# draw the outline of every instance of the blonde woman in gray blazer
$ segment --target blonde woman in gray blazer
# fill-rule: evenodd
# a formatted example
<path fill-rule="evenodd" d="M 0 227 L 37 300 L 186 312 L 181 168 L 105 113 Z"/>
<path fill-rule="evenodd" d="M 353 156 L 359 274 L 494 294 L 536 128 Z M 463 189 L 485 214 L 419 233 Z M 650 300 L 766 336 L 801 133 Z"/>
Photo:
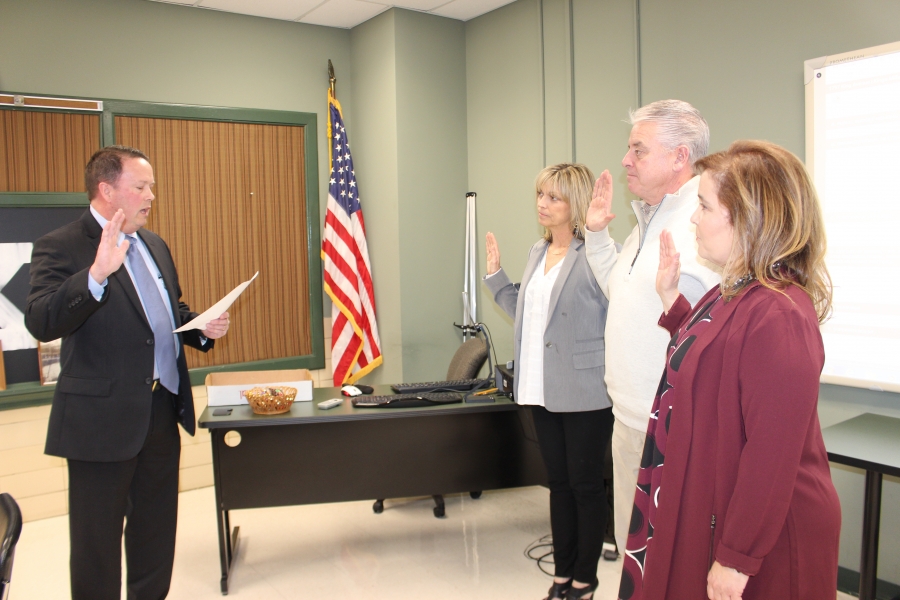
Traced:
<path fill-rule="evenodd" d="M 604 334 L 608 304 L 587 264 L 583 239 L 584 220 L 591 200 L 594 176 L 584 164 L 561 164 L 542 169 L 535 182 L 538 219 L 546 233 L 531 249 L 521 284 L 513 284 L 501 266 L 497 241 L 491 232 L 487 234 L 487 274 L 484 279 L 497 304 L 515 320 L 516 403 L 531 406 L 541 451 L 548 475 L 555 570 L 554 582 L 546 598 L 571 600 L 592 598 L 598 583 L 596 573 L 608 517 L 602 463 L 614 420 L 604 382 Z"/>

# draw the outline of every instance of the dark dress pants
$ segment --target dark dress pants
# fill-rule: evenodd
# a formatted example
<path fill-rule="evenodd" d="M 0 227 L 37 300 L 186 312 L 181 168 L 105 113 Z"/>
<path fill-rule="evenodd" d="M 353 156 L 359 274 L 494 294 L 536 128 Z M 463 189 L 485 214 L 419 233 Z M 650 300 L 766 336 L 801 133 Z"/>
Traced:
<path fill-rule="evenodd" d="M 537 435 L 548 478 L 555 573 L 557 577 L 571 577 L 580 582 L 591 583 L 595 580 L 607 525 L 608 509 L 603 473 L 604 459 L 612 428 L 613 417 L 611 408 L 593 411 L 561 413 L 554 413 L 536 405 L 532 410 Z"/>
<path fill-rule="evenodd" d="M 150 427 L 143 447 L 136 457 L 127 461 L 106 463 L 68 460 L 69 482 L 70 572 L 72 600 L 118 600 L 121 596 L 121 547 L 124 521 L 125 548 L 127 567 L 127 599 L 132 600 L 158 600 L 166 597 L 170 585 L 174 556 L 177 515 L 180 442 L 172 395 L 159 385 L 154 393 Z"/>

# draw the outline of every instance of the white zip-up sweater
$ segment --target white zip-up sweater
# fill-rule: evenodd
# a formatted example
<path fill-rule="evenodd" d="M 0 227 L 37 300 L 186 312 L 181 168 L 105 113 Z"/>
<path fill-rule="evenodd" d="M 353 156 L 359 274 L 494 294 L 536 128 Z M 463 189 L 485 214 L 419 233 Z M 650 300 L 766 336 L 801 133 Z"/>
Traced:
<path fill-rule="evenodd" d="M 651 408 L 665 364 L 667 344 L 670 336 L 657 323 L 664 308 L 655 288 L 659 259 L 659 237 L 663 229 L 670 231 L 680 256 L 681 268 L 679 290 L 693 306 L 711 288 L 720 283 L 720 275 L 711 269 L 712 265 L 698 257 L 694 228 L 689 219 L 698 206 L 699 177 L 693 177 L 675 193 L 666 195 L 646 227 L 640 215 L 640 202 L 631 202 L 638 222 L 620 250 L 606 229 L 599 232 L 586 231 L 585 244 L 587 261 L 609 303 L 606 331 L 606 369 L 605 380 L 616 420 L 641 432 L 646 431 Z"/>

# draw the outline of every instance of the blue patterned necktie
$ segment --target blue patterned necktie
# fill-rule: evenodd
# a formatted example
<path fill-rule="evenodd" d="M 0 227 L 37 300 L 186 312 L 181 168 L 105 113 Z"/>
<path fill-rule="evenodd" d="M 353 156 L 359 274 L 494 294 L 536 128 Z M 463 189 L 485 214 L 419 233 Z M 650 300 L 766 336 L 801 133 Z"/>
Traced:
<path fill-rule="evenodd" d="M 141 298 L 154 335 L 154 344 L 156 365 L 160 382 L 164 387 L 174 394 L 178 394 L 179 378 L 177 367 L 175 342 L 170 314 L 165 304 L 155 280 L 137 246 L 138 242 L 134 236 L 127 236 L 130 242 L 127 254 L 133 278 L 140 292 Z"/>

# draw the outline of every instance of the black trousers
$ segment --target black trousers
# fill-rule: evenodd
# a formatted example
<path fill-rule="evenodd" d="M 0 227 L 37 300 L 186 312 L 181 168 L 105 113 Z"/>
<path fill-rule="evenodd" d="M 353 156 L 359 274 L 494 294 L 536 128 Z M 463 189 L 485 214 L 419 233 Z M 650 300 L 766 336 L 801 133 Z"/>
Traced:
<path fill-rule="evenodd" d="M 124 521 L 125 548 L 127 567 L 127 599 L 132 600 L 156 600 L 165 598 L 169 590 L 174 558 L 178 497 L 178 474 L 180 454 L 180 442 L 172 395 L 159 385 L 154 393 L 150 427 L 143 447 L 136 457 L 128 461 L 104 463 L 68 460 L 69 484 L 70 571 L 72 600 L 119 600 L 121 596 L 121 550 Z"/>
<path fill-rule="evenodd" d="M 582 582 L 591 583 L 595 580 L 608 518 L 608 507 L 603 475 L 604 457 L 611 433 L 613 421 L 612 408 L 593 411 L 565 413 L 554 413 L 536 405 L 532 410 L 537 435 L 543 459 L 547 470 L 550 493 L 551 526 L 556 577 L 575 578 Z"/>

